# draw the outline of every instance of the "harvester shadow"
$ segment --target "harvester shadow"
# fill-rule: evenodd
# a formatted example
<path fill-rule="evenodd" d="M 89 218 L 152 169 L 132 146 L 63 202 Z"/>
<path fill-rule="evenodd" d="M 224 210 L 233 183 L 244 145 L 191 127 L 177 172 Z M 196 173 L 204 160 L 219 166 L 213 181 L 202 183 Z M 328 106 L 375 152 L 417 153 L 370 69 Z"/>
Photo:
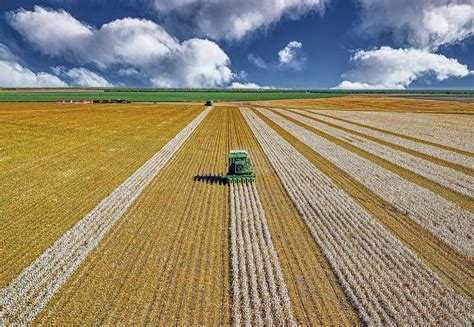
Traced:
<path fill-rule="evenodd" d="M 193 177 L 193 180 L 197 182 L 203 182 L 209 184 L 214 184 L 225 185 L 227 184 L 227 180 L 222 176 L 220 175 L 216 175 L 211 174 L 207 175 L 197 175 Z"/>

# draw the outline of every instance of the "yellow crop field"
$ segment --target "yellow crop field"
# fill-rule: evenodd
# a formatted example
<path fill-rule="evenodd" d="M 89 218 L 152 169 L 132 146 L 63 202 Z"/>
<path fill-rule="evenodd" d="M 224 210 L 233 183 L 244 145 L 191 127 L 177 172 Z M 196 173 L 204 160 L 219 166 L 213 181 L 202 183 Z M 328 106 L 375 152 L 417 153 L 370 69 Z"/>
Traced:
<path fill-rule="evenodd" d="M 0 104 L 0 222 L 1 250 L 0 320 L 2 324 L 65 325 L 324 325 L 472 325 L 474 297 L 474 153 L 472 147 L 473 105 L 468 103 L 394 98 L 350 96 L 341 98 L 223 103 L 212 106 L 165 104 Z M 246 180 L 239 183 L 227 178 L 228 173 Z"/>
<path fill-rule="evenodd" d="M 0 257 L 0 286 L 5 285 L 35 258 L 127 177 L 199 113 L 200 107 L 187 107 L 167 106 L 163 108 L 147 105 L 133 105 L 126 108 L 101 106 L 62 106 L 54 104 L 41 104 L 30 106 L 3 103 L 0 107 L 0 235 L 2 242 Z"/>

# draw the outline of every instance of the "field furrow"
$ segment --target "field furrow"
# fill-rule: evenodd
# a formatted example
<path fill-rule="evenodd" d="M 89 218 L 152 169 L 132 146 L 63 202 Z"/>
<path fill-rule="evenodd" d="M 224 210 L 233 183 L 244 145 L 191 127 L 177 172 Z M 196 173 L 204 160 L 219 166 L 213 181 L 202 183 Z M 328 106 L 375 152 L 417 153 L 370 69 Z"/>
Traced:
<path fill-rule="evenodd" d="M 248 325 L 296 325 L 291 306 L 290 300 L 280 264 L 272 242 L 265 215 L 255 184 L 230 184 L 230 228 L 233 300 L 233 322 L 235 326 Z"/>
<path fill-rule="evenodd" d="M 268 110 L 262 109 L 263 114 L 308 146 L 351 176 L 356 180 L 399 210 L 427 229 L 436 236 L 467 257 L 472 258 L 474 218 L 472 213 L 457 206 L 444 198 L 381 167 L 371 161 L 343 148 Z"/>
<path fill-rule="evenodd" d="M 344 119 L 352 123 L 360 124 L 368 128 L 377 129 L 384 132 L 388 132 L 406 138 L 411 138 L 419 142 L 425 142 L 433 146 L 460 153 L 472 157 L 474 154 L 474 137 L 471 132 L 474 118 L 472 113 L 462 114 L 453 114 L 394 112 L 354 111 L 324 110 L 316 110 L 319 112 L 333 116 L 340 119 Z"/>
<path fill-rule="evenodd" d="M 465 174 L 447 167 L 438 165 L 432 162 L 412 155 L 354 134 L 332 127 L 313 119 L 289 111 L 276 109 L 277 112 L 287 116 L 343 141 L 348 142 L 352 145 L 371 154 L 388 161 L 437 183 L 453 190 L 468 197 L 474 198 L 474 177 Z"/>
<path fill-rule="evenodd" d="M 9 284 L 0 291 L 1 307 L 1 315 L 6 322 L 19 323 L 27 323 L 34 319 L 40 311 L 68 279 L 87 256 L 99 243 L 108 231 L 178 150 L 212 108 L 208 108 L 199 115 L 170 141 L 158 152 L 113 191 L 110 195 L 105 198 L 91 211 L 27 267 Z"/>
<path fill-rule="evenodd" d="M 296 206 L 316 242 L 322 250 L 338 278 L 339 282 L 363 321 L 368 324 L 434 324 L 441 323 L 470 325 L 471 305 L 446 285 L 438 276 L 420 262 L 415 255 L 389 233 L 346 194 L 254 113 L 248 110 L 242 110 L 243 114 L 280 178 L 289 196 Z"/>
<path fill-rule="evenodd" d="M 359 124 L 352 123 L 345 119 L 340 119 L 326 112 L 298 110 L 292 110 L 294 112 L 309 116 L 330 124 L 372 139 L 382 141 L 391 146 L 404 149 L 405 151 L 410 150 L 426 155 L 426 158 L 434 158 L 435 162 L 440 162 L 455 169 L 472 174 L 474 163 L 474 157 L 458 153 L 424 143 L 405 138 L 375 129 L 362 126 Z"/>

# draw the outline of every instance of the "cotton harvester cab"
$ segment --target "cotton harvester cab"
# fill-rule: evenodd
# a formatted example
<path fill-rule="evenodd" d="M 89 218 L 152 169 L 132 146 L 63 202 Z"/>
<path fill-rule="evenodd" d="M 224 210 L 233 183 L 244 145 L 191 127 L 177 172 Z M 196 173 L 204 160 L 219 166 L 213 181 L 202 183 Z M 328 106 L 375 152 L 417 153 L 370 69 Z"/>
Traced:
<path fill-rule="evenodd" d="M 255 179 L 255 173 L 252 165 L 250 159 L 248 152 L 244 150 L 230 150 L 228 157 L 228 172 L 226 176 L 227 183 L 230 183 L 253 182 Z"/>

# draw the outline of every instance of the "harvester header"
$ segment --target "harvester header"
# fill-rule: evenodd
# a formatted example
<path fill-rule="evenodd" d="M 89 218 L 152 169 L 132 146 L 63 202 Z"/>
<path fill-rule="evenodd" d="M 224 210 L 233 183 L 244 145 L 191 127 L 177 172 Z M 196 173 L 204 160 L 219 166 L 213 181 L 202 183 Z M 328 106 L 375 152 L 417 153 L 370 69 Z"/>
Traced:
<path fill-rule="evenodd" d="M 230 150 L 228 154 L 228 172 L 225 178 L 228 183 L 240 183 L 253 182 L 255 179 L 255 173 L 252 165 L 250 159 L 248 152 L 245 150 Z"/>

